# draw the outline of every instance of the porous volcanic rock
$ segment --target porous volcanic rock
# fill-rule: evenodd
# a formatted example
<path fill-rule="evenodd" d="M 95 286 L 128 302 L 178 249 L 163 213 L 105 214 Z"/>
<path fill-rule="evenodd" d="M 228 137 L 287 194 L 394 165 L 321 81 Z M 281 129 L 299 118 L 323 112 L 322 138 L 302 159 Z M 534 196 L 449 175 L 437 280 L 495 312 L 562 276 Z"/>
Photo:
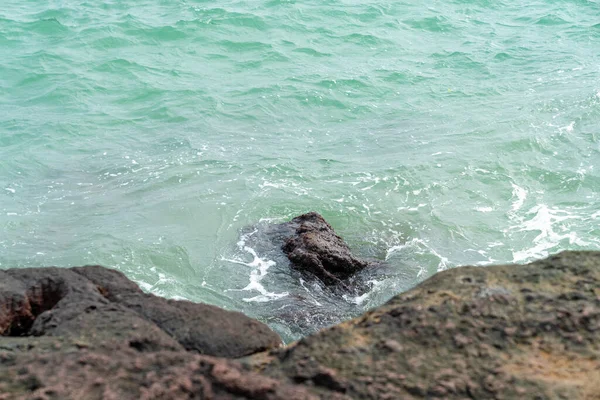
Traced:
<path fill-rule="evenodd" d="M 120 272 L 97 266 L 70 268 L 31 268 L 0 271 L 0 334 L 4 336 L 34 336 L 75 338 L 89 346 L 108 341 L 128 342 L 131 347 L 143 350 L 188 350 L 207 355 L 231 358 L 240 357 L 279 346 L 282 339 L 265 325 L 240 313 L 223 310 L 210 305 L 171 300 L 144 293 Z"/>
<path fill-rule="evenodd" d="M 530 264 L 455 268 L 438 274 L 362 316 L 324 330 L 284 348 L 276 348 L 235 360 L 198 354 L 207 338 L 194 342 L 206 332 L 192 324 L 188 335 L 181 321 L 189 316 L 194 324 L 201 324 L 203 308 L 177 307 L 182 303 L 169 301 L 145 304 L 146 295 L 119 273 L 99 267 L 25 269 L 0 271 L 0 392 L 0 399 L 269 399 L 277 400 L 326 399 L 574 399 L 589 400 L 600 399 L 600 252 L 565 252 Z M 237 333 L 228 331 L 239 325 L 219 319 L 226 328 L 218 343 L 260 334 L 270 336 L 266 328 Z M 249 350 L 275 345 L 274 341 L 246 346 Z M 175 325 L 170 326 L 168 313 L 174 312 Z M 225 344 L 212 347 L 220 352 Z M 239 314 L 231 314 L 232 318 L 246 318 Z M 232 346 L 238 354 L 248 353 Z"/>
<path fill-rule="evenodd" d="M 252 356 L 245 361 L 249 367 L 280 380 L 308 385 L 314 393 L 326 398 L 334 394 L 354 399 L 429 399 L 434 398 L 457 399 L 600 399 L 600 252 L 565 252 L 525 265 L 504 265 L 485 267 L 462 267 L 440 272 L 408 292 L 398 295 L 385 304 L 357 318 L 321 331 L 286 348 Z"/>
<path fill-rule="evenodd" d="M 282 249 L 290 261 L 293 268 L 312 274 L 317 277 L 327 285 L 336 285 L 345 286 L 343 281 L 370 265 L 369 262 L 355 257 L 341 237 L 336 234 L 330 224 L 319 214 L 315 212 L 310 212 L 294 218 L 289 222 L 280 225 L 280 230 L 289 232 L 289 236 L 285 238 Z"/>
<path fill-rule="evenodd" d="M 201 355 L 187 351 L 154 350 L 129 346 L 122 341 L 107 342 L 88 348 L 85 342 L 60 337 L 20 338 L 9 337 L 0 339 L 0 400 L 32 400 L 71 399 L 102 400 L 199 399 L 214 400 L 251 399 L 274 400 L 306 400 L 319 399 L 318 395 L 313 394 L 306 388 L 245 370 L 237 363 L 230 360 Z"/>

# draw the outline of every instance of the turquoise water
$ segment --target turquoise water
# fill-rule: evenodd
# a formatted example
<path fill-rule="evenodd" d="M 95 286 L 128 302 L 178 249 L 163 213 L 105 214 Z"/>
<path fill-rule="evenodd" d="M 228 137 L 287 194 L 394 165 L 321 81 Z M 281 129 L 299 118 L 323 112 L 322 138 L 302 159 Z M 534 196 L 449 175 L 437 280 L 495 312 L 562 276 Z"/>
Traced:
<path fill-rule="evenodd" d="M 98 263 L 121 270 L 148 291 L 168 297 L 202 301 L 245 312 L 272 324 L 288 341 L 325 324 L 361 313 L 438 271 L 463 264 L 521 263 L 565 249 L 600 249 L 600 2 L 587 0 L 386 2 L 382 0 L 260 1 L 155 1 L 3 0 L 0 13 L 0 268 Z M 280 222 L 310 210 L 320 211 L 359 254 L 389 261 L 390 268 L 372 276 L 372 290 L 357 297 L 337 298 L 291 274 L 284 263 L 248 245 L 249 236 L 267 222 Z M 311 315 L 282 316 L 282 311 L 301 300 Z"/>

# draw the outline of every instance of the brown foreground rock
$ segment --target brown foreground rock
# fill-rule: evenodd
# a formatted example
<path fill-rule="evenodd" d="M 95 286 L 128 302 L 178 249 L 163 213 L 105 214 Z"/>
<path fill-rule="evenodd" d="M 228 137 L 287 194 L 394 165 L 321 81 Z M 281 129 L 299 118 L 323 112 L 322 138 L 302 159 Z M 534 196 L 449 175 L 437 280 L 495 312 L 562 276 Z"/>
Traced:
<path fill-rule="evenodd" d="M 465 399 L 600 399 L 600 252 L 566 252 L 528 265 L 509 265 L 486 267 L 462 267 L 439 273 L 411 290 L 395 297 L 386 304 L 358 318 L 322 331 L 286 348 L 251 357 L 246 363 L 257 371 L 281 380 L 307 385 L 315 393 L 327 398 L 333 394 L 343 395 L 353 399 L 401 399 L 430 398 Z"/>
<path fill-rule="evenodd" d="M 257 349 L 275 346 L 275 337 L 266 327 L 240 314 L 211 309 L 214 314 L 205 314 L 206 306 L 170 301 L 143 294 L 119 273 L 98 267 L 9 270 L 0 272 L 0 369 L 0 399 L 432 399 L 600 399 L 600 252 L 566 252 L 526 265 L 457 268 L 437 274 L 420 285 L 356 319 L 331 327 L 290 346 L 244 357 L 240 362 L 197 354 L 205 349 L 229 356 L 248 354 Z M 211 323 L 202 319 L 208 315 L 217 319 Z"/>
<path fill-rule="evenodd" d="M 85 400 L 218 399 L 308 400 L 318 398 L 305 388 L 244 370 L 239 364 L 225 359 L 199 355 L 189 351 L 151 351 L 128 346 L 120 341 L 107 342 L 100 346 L 89 347 L 82 341 L 43 337 L 39 338 L 5 338 L 0 346 L 0 400 L 23 399 L 40 400 L 61 399 Z"/>
<path fill-rule="evenodd" d="M 183 399 L 315 399 L 306 389 L 243 370 L 236 362 L 207 355 L 231 358 L 243 356 L 279 346 L 281 339 L 265 325 L 236 312 L 230 312 L 208 305 L 169 300 L 144 293 L 121 273 L 97 266 L 67 269 L 53 268 L 13 269 L 0 272 L 0 399 Z"/>
<path fill-rule="evenodd" d="M 4 336 L 34 336 L 74 338 L 91 346 L 109 340 L 128 342 L 131 347 L 143 350 L 190 350 L 201 354 L 231 358 L 239 357 L 280 346 L 281 339 L 265 325 L 240 313 L 226 311 L 210 305 L 170 300 L 144 293 L 121 273 L 98 266 L 89 266 L 69 269 L 55 268 L 31 268 L 0 271 L 0 334 Z"/>

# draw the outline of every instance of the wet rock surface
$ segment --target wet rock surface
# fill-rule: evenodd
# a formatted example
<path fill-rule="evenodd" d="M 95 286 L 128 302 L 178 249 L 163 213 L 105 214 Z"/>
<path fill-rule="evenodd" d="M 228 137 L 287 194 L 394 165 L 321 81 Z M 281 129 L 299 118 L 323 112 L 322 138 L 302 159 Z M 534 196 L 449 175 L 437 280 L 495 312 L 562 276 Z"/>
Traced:
<path fill-rule="evenodd" d="M 245 362 L 257 371 L 275 378 L 306 385 L 321 396 L 340 395 L 355 399 L 471 398 L 480 399 L 596 399 L 600 397 L 600 252 L 566 252 L 528 265 L 509 265 L 485 267 L 461 267 L 439 273 L 416 287 L 358 318 L 324 330 L 285 348 L 251 357 Z"/>
<path fill-rule="evenodd" d="M 0 271 L 0 395 L 0 399 L 372 399 L 599 399 L 600 391 L 600 252 L 566 252 L 526 265 L 457 268 L 440 273 L 360 317 L 320 331 L 285 348 L 276 348 L 276 337 L 266 327 L 242 315 L 216 309 L 207 314 L 204 305 L 169 301 L 142 293 L 136 285 L 117 272 L 99 267 L 25 269 Z M 239 357 L 262 348 L 271 349 L 235 360 L 199 354 L 211 350 L 216 356 Z M 206 328 L 200 327 L 206 315 L 216 319 Z"/>
<path fill-rule="evenodd" d="M 274 231 L 278 232 L 282 243 L 281 248 L 290 261 L 293 268 L 314 275 L 327 285 L 333 285 L 346 286 L 345 280 L 369 266 L 369 262 L 360 259 L 354 256 L 345 242 L 334 231 L 321 215 L 315 212 L 311 212 L 294 218 L 289 222 L 277 225 Z"/>
<path fill-rule="evenodd" d="M 283 223 L 262 220 L 243 229 L 235 251 L 226 255 L 227 261 L 231 261 L 231 269 L 238 279 L 235 284 L 243 290 L 228 292 L 228 296 L 239 301 L 250 312 L 262 321 L 267 321 L 288 343 L 314 333 L 321 329 L 355 317 L 388 299 L 387 293 L 399 292 L 411 287 L 412 278 L 401 272 L 403 266 L 397 264 L 393 266 L 377 259 L 367 258 L 361 259 L 358 255 L 368 254 L 374 256 L 373 252 L 364 252 L 365 248 L 359 249 L 353 255 L 346 244 L 337 236 L 329 224 L 318 213 L 308 213 Z M 307 268 L 292 264 L 283 248 L 287 242 L 289 251 L 311 260 L 317 260 Z M 312 243 L 307 234 L 314 232 L 319 242 L 313 249 L 304 250 Z M 330 258 L 337 267 L 330 272 L 323 269 Z M 313 272 L 315 268 L 333 278 L 320 278 Z"/>

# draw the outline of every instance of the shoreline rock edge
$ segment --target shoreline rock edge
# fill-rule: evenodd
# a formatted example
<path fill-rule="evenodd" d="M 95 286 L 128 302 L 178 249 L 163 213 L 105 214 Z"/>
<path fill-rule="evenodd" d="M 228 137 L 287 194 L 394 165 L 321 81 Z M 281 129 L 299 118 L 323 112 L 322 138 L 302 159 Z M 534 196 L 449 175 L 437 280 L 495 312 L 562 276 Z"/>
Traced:
<path fill-rule="evenodd" d="M 600 399 L 600 252 L 568 251 L 525 265 L 502 265 L 483 267 L 460 267 L 442 272 L 357 318 L 323 330 L 282 349 L 277 336 L 264 325 L 245 316 L 205 305 L 167 300 L 144 293 L 119 272 L 100 267 L 11 269 L 0 271 L 0 393 L 0 399 L 183 399 L 423 399 L 427 398 L 528 399 Z"/>

